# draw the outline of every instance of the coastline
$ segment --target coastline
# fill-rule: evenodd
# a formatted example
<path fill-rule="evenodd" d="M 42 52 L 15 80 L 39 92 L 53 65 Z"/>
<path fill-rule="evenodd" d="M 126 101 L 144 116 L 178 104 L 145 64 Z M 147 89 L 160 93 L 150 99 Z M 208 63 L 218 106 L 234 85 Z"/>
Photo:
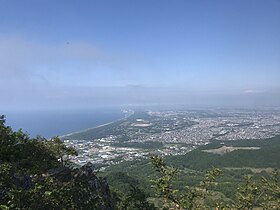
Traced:
<path fill-rule="evenodd" d="M 82 130 L 69 133 L 64 135 L 58 136 L 58 137 L 62 139 L 69 136 L 79 133 L 98 128 L 106 126 L 119 121 L 124 120 L 129 117 L 133 115 L 135 113 L 132 109 L 131 112 L 132 110 L 131 114 L 126 114 L 124 113 L 125 116 L 116 120 L 111 121 L 103 124 L 98 125 L 94 127 L 87 128 Z"/>

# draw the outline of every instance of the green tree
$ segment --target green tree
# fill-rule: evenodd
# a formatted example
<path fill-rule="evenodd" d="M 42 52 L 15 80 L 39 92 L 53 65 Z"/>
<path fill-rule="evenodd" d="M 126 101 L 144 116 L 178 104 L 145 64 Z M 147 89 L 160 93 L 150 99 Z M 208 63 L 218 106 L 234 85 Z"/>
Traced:
<path fill-rule="evenodd" d="M 195 187 L 186 186 L 185 193 L 178 193 L 178 189 L 173 189 L 172 184 L 173 177 L 178 173 L 178 169 L 169 166 L 165 163 L 161 157 L 157 156 L 151 157 L 151 161 L 154 167 L 159 173 L 159 178 L 152 180 L 153 186 L 155 190 L 157 196 L 161 197 L 163 200 L 163 204 L 164 208 L 170 208 L 170 207 L 179 209 L 183 208 L 184 209 L 205 209 L 206 207 L 204 201 L 207 196 L 211 195 L 210 191 L 210 187 L 215 184 L 216 178 L 221 174 L 221 170 L 215 168 L 207 172 L 204 179 L 199 186 Z"/>
<path fill-rule="evenodd" d="M 59 137 L 53 137 L 51 140 L 47 141 L 45 141 L 45 144 L 46 146 L 55 157 L 57 157 L 58 161 L 60 161 L 61 165 L 62 166 L 66 166 L 66 165 L 69 161 L 69 157 L 72 156 L 77 156 L 78 154 L 76 150 L 72 147 L 67 147 Z"/>
<path fill-rule="evenodd" d="M 198 186 L 191 187 L 187 185 L 185 192 L 180 192 L 177 190 L 172 188 L 172 181 L 178 170 L 173 167 L 167 166 L 161 157 L 155 155 L 151 160 L 154 167 L 159 173 L 159 177 L 153 181 L 153 186 L 157 195 L 158 196 L 163 199 L 163 206 L 167 209 L 171 207 L 179 209 L 186 209 L 190 210 L 195 209 L 209 209 L 214 208 L 208 205 L 206 201 L 212 198 L 213 193 L 212 186 L 217 185 L 216 178 L 221 174 L 221 170 L 215 168 L 205 173 L 204 179 L 203 179 Z M 250 175 L 246 175 L 242 184 L 238 187 L 234 204 L 221 202 L 216 203 L 214 207 L 218 210 L 252 210 L 256 208 L 261 208 L 264 210 L 280 209 L 280 188 L 279 179 L 280 179 L 278 171 L 274 171 L 269 177 L 262 177 L 262 180 L 255 179 Z"/>
<path fill-rule="evenodd" d="M 125 193 L 121 192 L 117 190 L 113 190 L 114 199 L 116 203 L 118 209 L 123 210 L 155 210 L 156 208 L 153 204 L 147 201 L 148 197 L 148 195 L 142 190 L 135 186 L 131 185 L 129 190 Z"/>
<path fill-rule="evenodd" d="M 48 174 L 49 169 L 57 168 L 60 165 L 65 166 L 67 162 L 69 155 L 75 155 L 78 153 L 72 148 L 66 147 L 60 139 L 56 137 L 49 141 L 43 138 L 39 137 L 35 139 L 30 139 L 28 135 L 24 133 L 20 130 L 16 132 L 9 127 L 5 125 L 5 119 L 3 115 L 0 118 L 0 209 L 79 209 L 115 209 L 110 199 L 110 192 L 107 183 L 95 176 L 94 172 L 90 167 L 86 167 L 79 169 L 72 169 L 64 167 L 63 172 L 55 176 L 56 173 Z M 63 178 L 66 172 L 67 179 Z"/>

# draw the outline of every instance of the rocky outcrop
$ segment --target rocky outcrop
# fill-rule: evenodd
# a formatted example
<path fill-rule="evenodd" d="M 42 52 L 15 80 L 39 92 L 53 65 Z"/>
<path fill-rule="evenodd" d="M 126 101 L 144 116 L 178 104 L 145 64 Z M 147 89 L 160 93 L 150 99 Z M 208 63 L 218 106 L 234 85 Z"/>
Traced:
<path fill-rule="evenodd" d="M 88 186 L 90 190 L 93 194 L 101 196 L 102 200 L 103 200 L 103 204 L 100 205 L 99 208 L 101 210 L 103 209 L 106 210 L 116 209 L 111 196 L 108 183 L 105 179 L 99 178 L 95 175 L 94 169 L 94 165 L 93 164 L 89 162 L 83 166 L 79 169 L 77 169 L 74 173 L 74 177 L 79 179 L 86 180 L 88 184 Z"/>
<path fill-rule="evenodd" d="M 3 199 L 6 192 L 10 185 L 15 187 L 20 190 L 32 190 L 37 183 L 43 183 L 48 177 L 52 177 L 61 188 L 62 189 L 70 190 L 66 192 L 72 193 L 68 199 L 72 200 L 75 205 L 74 209 L 86 209 L 111 210 L 115 210 L 116 208 L 113 201 L 108 184 L 106 180 L 102 178 L 98 178 L 95 173 L 93 164 L 88 163 L 80 168 L 72 169 L 65 167 L 61 167 L 50 169 L 46 174 L 40 175 L 34 175 L 22 174 L 14 172 L 14 170 L 10 170 L 8 177 L 10 177 L 11 183 L 7 182 L 8 185 L 5 187 L 0 185 L 0 202 L 2 198 Z M 79 197 L 78 194 L 84 194 L 84 197 Z M 85 207 L 85 203 L 91 203 Z M 66 186 L 71 188 L 62 188 Z M 0 160 L 0 166 L 2 163 Z M 91 208 L 91 204 L 94 206 Z"/>
<path fill-rule="evenodd" d="M 61 182 L 67 182 L 71 180 L 72 174 L 70 173 L 72 173 L 71 169 L 70 169 L 66 167 L 57 167 L 59 168 L 55 168 L 48 170 L 47 175 L 48 176 L 52 177 L 56 179 Z"/>
<path fill-rule="evenodd" d="M 72 170 L 66 167 L 61 167 L 48 170 L 46 176 L 49 176 L 54 178 L 60 182 L 62 183 L 71 181 L 76 180 L 82 180 L 87 183 L 86 186 L 89 190 L 89 192 L 91 196 L 100 198 L 102 201 L 98 207 L 98 209 L 103 210 L 112 210 L 116 209 L 112 198 L 110 193 L 109 186 L 106 180 L 101 178 L 98 178 L 95 173 L 93 164 L 89 162 L 80 168 L 79 168 Z"/>
<path fill-rule="evenodd" d="M 22 189 L 26 190 L 31 188 L 33 184 L 32 183 L 32 178 L 30 176 L 26 175 L 18 174 L 14 174 L 13 177 L 15 184 L 18 188 L 22 188 Z"/>

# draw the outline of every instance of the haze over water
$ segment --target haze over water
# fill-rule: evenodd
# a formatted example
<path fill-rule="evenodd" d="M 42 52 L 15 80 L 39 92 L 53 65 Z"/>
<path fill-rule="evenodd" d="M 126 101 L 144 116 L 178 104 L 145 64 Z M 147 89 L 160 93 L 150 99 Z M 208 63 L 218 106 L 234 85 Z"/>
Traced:
<path fill-rule="evenodd" d="M 37 134 L 29 125 L 32 117 L 44 119 L 57 135 L 70 131 L 73 123 L 78 129 L 94 123 L 84 111 L 79 111 L 80 115 L 73 118 L 61 110 L 88 110 L 94 107 L 133 105 L 142 105 L 202 107 L 208 106 L 217 107 L 238 107 L 247 108 L 280 107 L 280 0 L 237 0 L 233 1 L 215 0 L 208 1 L 186 0 L 171 1 L 165 0 L 156 1 L 150 0 L 132 1 L 128 0 L 82 1 L 66 0 L 56 1 L 52 0 L 44 1 L 10 1 L 0 0 L 0 114 L 6 114 L 8 122 L 33 134 Z M 43 135 L 54 135 L 43 131 L 43 126 L 37 131 Z M 54 118 L 49 110 L 58 110 L 54 112 L 58 117 Z M 15 114 L 17 109 L 26 114 Z M 70 128 L 58 130 L 60 126 Z M 32 109 L 34 114 L 28 115 Z M 39 127 L 44 124 L 38 122 Z"/>
<path fill-rule="evenodd" d="M 7 125 L 9 125 L 16 130 L 22 128 L 24 132 L 27 132 L 31 137 L 35 137 L 38 135 L 48 138 L 55 136 L 63 135 L 82 130 L 95 127 L 102 124 L 117 120 L 124 117 L 124 115 L 119 108 L 96 108 L 89 110 L 77 110 L 39 111 L 20 111 L 6 112 L 7 118 Z"/>

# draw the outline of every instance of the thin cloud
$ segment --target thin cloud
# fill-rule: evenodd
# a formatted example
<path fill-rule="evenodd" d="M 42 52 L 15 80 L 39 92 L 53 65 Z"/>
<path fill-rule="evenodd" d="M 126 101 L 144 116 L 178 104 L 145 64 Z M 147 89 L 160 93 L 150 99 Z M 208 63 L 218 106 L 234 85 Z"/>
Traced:
<path fill-rule="evenodd" d="M 132 70 L 133 62 L 137 63 L 137 59 L 131 55 L 123 53 L 110 51 L 96 46 L 90 43 L 70 41 L 64 43 L 49 45 L 40 44 L 16 37 L 0 37 L 0 71 L 2 78 L 17 79 L 31 78 L 41 75 L 52 72 L 61 72 L 65 73 L 65 77 L 67 77 L 67 72 L 72 73 L 85 72 L 112 71 L 117 73 L 115 74 L 129 74 Z M 139 64 L 141 66 L 140 61 Z"/>
<path fill-rule="evenodd" d="M 263 93 L 266 91 L 262 90 L 257 90 L 251 89 L 247 89 L 243 91 L 243 93 L 248 94 L 254 94 L 259 93 Z"/>

